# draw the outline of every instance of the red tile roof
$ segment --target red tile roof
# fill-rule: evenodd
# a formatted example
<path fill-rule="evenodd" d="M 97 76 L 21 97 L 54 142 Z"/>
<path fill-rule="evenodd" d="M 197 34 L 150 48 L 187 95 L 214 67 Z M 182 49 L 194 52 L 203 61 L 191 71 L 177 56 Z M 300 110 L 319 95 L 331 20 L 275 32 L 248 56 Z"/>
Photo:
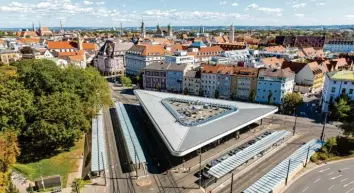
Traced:
<path fill-rule="evenodd" d="M 55 41 L 49 41 L 47 47 L 48 45 L 48 49 L 72 49 L 77 48 L 77 43 L 75 42 L 63 41 L 59 41 L 53 42 Z"/>

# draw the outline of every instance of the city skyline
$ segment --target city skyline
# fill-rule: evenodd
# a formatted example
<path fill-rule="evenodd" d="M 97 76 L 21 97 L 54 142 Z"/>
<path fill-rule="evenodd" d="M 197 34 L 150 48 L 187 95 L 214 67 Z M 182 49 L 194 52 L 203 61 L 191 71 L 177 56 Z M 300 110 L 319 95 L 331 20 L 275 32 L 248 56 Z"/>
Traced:
<path fill-rule="evenodd" d="M 231 24 L 247 26 L 265 26 L 269 25 L 273 26 L 292 25 L 349 25 L 354 23 L 354 12 L 350 4 L 350 0 L 340 0 L 336 1 L 326 0 L 289 0 L 283 1 L 279 0 L 275 0 L 267 2 L 258 0 L 249 1 L 235 0 L 210 0 L 206 3 L 201 0 L 195 0 L 192 6 L 188 1 L 182 0 L 177 2 L 169 0 L 157 0 L 151 1 L 133 0 L 128 2 L 107 0 L 20 0 L 15 1 L 3 0 L 0 4 L 0 17 L 8 19 L 0 23 L 2 28 L 30 27 L 33 21 L 37 27 L 39 20 L 43 26 L 58 26 L 61 19 L 65 27 L 104 27 L 117 26 L 121 23 L 125 26 L 134 27 L 138 27 L 143 19 L 147 26 L 155 26 L 159 23 L 164 26 L 170 23 L 174 26 L 196 26 L 200 25 L 211 26 L 215 25 L 220 26 L 226 26 Z"/>

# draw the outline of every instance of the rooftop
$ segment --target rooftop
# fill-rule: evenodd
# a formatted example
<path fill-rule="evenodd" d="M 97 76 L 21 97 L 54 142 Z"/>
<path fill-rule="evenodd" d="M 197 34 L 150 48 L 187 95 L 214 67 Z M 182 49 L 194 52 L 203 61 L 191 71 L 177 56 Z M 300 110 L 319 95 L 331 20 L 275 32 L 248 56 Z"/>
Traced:
<path fill-rule="evenodd" d="M 345 81 L 353 81 L 354 83 L 354 72 L 352 71 L 338 71 L 336 72 L 335 71 L 331 72 L 327 73 L 327 74 L 332 80 Z"/>
<path fill-rule="evenodd" d="M 162 139 L 172 154 L 176 156 L 182 156 L 194 151 L 204 146 L 244 127 L 263 118 L 276 112 L 278 108 L 274 106 L 247 103 L 214 99 L 205 98 L 167 93 L 142 90 L 135 90 L 134 92 L 148 116 L 151 120 Z"/>

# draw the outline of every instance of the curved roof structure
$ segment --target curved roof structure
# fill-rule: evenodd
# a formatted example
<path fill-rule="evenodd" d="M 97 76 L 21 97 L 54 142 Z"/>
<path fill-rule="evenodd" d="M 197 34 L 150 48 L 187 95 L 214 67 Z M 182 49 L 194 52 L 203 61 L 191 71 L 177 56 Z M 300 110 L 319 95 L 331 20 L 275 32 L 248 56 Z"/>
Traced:
<path fill-rule="evenodd" d="M 177 156 L 183 156 L 221 138 L 242 128 L 267 116 L 277 112 L 278 108 L 274 106 L 256 104 L 206 98 L 151 91 L 141 90 L 135 90 L 134 92 L 142 106 L 157 130 L 159 134 L 169 149 L 172 155 Z"/>

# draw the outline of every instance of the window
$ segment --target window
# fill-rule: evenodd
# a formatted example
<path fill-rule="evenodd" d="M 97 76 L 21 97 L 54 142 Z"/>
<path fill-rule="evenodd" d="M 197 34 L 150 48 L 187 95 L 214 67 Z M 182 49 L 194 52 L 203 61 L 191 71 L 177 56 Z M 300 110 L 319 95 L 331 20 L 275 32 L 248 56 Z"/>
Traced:
<path fill-rule="evenodd" d="M 349 92 L 349 94 L 353 94 L 353 89 L 350 89 Z"/>
<path fill-rule="evenodd" d="M 344 84 L 347 84 L 347 82 L 344 82 Z"/>
<path fill-rule="evenodd" d="M 344 94 L 346 92 L 346 88 L 343 88 L 342 90 L 342 94 Z"/>
<path fill-rule="evenodd" d="M 331 92 L 334 93 L 336 89 L 335 87 L 332 87 Z"/>
<path fill-rule="evenodd" d="M 336 81 L 334 81 L 333 84 L 336 84 Z"/>

